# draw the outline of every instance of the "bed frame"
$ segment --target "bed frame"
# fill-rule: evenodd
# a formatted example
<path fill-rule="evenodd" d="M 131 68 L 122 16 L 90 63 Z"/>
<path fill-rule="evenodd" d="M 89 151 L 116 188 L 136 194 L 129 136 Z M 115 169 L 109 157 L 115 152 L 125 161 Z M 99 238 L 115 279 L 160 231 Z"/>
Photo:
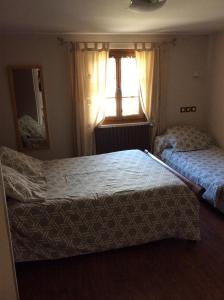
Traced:
<path fill-rule="evenodd" d="M 152 154 L 147 150 L 145 150 L 144 153 L 156 161 L 160 164 L 162 165 L 171 172 L 179 178 L 194 192 L 198 199 L 199 200 L 203 199 L 202 198 L 202 195 L 205 190 L 204 188 L 199 185 L 196 184 L 188 179 L 187 178 L 176 171 Z"/>

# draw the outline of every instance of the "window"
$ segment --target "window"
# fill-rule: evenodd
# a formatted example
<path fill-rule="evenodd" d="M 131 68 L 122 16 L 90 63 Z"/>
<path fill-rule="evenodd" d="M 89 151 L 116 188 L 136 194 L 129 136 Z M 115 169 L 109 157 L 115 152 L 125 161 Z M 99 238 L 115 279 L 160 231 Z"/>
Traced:
<path fill-rule="evenodd" d="M 140 101 L 139 92 L 139 87 L 137 75 L 137 69 L 136 64 L 135 55 L 134 51 L 130 50 L 111 50 L 110 52 L 108 65 L 107 86 L 105 113 L 105 123 L 117 123 L 128 122 L 145 121 L 145 117 L 142 110 Z"/>

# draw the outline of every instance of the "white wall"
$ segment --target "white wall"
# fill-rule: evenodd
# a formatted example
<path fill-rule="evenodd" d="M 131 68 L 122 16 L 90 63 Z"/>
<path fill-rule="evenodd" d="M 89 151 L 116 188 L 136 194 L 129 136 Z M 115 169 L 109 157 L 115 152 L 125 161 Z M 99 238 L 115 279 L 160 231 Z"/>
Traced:
<path fill-rule="evenodd" d="M 193 36 L 191 37 L 182 37 L 177 40 L 177 44 L 171 52 L 170 59 L 170 63 L 168 73 L 167 109 L 167 125 L 184 124 L 191 124 L 206 129 L 207 125 L 207 120 L 206 116 L 208 101 L 207 71 L 207 62 L 208 40 L 208 36 Z M 197 106 L 197 113 L 180 113 L 180 106 Z M 198 74 L 198 78 L 193 77 Z"/>
<path fill-rule="evenodd" d="M 47 108 L 48 121 L 50 137 L 50 150 L 42 150 L 33 153 L 38 157 L 47 159 L 56 158 L 68 157 L 73 155 L 72 122 L 72 106 L 70 85 L 69 78 L 69 71 L 68 54 L 66 47 L 58 46 L 56 36 L 37 35 L 33 36 L 27 35 L 6 35 L 0 37 L 0 82 L 1 86 L 0 93 L 0 145 L 6 145 L 16 149 L 14 129 L 7 74 L 6 73 L 6 66 L 14 64 L 41 64 L 43 67 L 43 71 Z M 176 47 L 171 47 L 170 56 L 170 63 L 168 72 L 167 91 L 167 104 L 164 108 L 167 125 L 188 123 L 197 125 L 203 128 L 206 127 L 206 119 L 204 115 L 206 110 L 207 100 L 206 85 L 207 48 L 208 36 L 178 36 Z M 165 37 L 146 36 L 142 35 L 101 35 L 99 36 L 67 36 L 66 38 L 73 40 L 86 41 L 95 41 L 128 42 L 157 40 Z M 197 113 L 179 113 L 180 106 L 197 106 Z M 195 72 L 199 73 L 199 79 L 192 78 Z M 171 37 L 167 36 L 165 38 L 169 39 Z"/>
<path fill-rule="evenodd" d="M 214 137 L 220 146 L 224 148 L 224 32 L 216 34 L 210 36 L 209 45 L 209 68 L 210 66 L 209 75 L 210 87 L 209 108 L 209 114 L 207 115 L 209 123 L 209 129 L 211 133 Z"/>

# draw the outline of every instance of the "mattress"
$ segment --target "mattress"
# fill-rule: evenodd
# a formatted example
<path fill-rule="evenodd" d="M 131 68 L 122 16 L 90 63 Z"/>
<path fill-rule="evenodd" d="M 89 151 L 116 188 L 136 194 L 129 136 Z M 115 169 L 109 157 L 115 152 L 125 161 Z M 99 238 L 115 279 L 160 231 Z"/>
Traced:
<path fill-rule="evenodd" d="M 162 152 L 161 159 L 167 164 L 192 181 L 206 189 L 203 194 L 203 198 L 211 203 L 215 207 L 224 212 L 224 152 L 222 149 L 215 146 L 213 146 L 207 149 L 202 150 L 183 152 L 176 152 L 171 149 L 166 149 Z"/>
<path fill-rule="evenodd" d="M 8 208 L 14 254 L 16 262 L 51 259 L 55 259 L 141 244 L 168 238 L 174 238 L 196 240 L 200 239 L 199 218 L 199 204 L 195 196 L 182 181 L 157 162 L 139 150 L 129 150 L 86 157 L 55 160 L 45 162 L 44 171 L 47 181 L 47 197 L 44 202 L 36 203 L 20 203 L 13 201 L 8 201 Z"/>

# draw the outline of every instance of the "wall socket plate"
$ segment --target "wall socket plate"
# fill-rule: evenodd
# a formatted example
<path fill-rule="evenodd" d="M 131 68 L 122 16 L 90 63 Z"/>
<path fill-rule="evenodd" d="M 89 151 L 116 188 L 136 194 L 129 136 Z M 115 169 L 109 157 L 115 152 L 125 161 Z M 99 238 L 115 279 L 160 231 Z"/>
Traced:
<path fill-rule="evenodd" d="M 190 106 L 192 107 L 188 106 L 190 107 L 180 107 L 180 111 L 181 113 L 185 113 L 188 112 L 186 113 L 192 112 L 196 112 L 197 110 L 196 106 Z"/>

